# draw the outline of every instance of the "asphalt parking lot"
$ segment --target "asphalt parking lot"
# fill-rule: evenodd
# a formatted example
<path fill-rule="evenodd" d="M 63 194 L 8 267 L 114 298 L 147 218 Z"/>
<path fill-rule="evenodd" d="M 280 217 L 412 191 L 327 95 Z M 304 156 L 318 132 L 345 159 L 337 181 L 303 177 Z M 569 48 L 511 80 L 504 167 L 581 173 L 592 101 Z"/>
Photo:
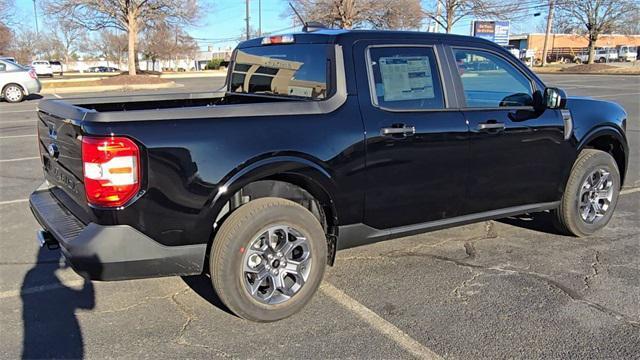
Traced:
<path fill-rule="evenodd" d="M 628 128 L 631 155 L 628 179 L 611 224 L 595 236 L 580 239 L 556 235 L 546 213 L 475 224 L 339 252 L 335 266 L 329 269 L 322 287 L 310 304 L 300 314 L 273 324 L 252 324 L 229 314 L 219 302 L 205 276 L 113 282 L 87 282 L 62 265 L 59 252 L 38 248 L 35 239 L 36 224 L 25 199 L 42 181 L 34 133 L 36 98 L 19 104 L 0 103 L 0 322 L 0 358 L 61 358 L 368 358 L 579 358 L 639 359 L 640 345 L 640 76 L 546 75 L 546 83 L 565 88 L 570 95 L 583 95 L 617 101 L 630 113 Z M 222 78 L 175 80 L 186 85 L 174 91 L 204 91 L 220 87 Z"/>

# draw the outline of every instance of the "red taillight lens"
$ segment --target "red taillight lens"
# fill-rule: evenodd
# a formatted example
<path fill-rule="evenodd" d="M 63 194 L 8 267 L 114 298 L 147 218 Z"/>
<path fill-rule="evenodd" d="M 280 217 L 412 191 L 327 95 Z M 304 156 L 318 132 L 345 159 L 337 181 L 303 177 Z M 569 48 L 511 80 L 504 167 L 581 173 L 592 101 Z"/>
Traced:
<path fill-rule="evenodd" d="M 35 71 L 32 68 L 28 73 L 31 78 L 33 79 L 37 79 L 37 75 Z"/>
<path fill-rule="evenodd" d="M 140 156 L 138 147 L 131 139 L 120 137 L 92 137 L 84 136 L 82 140 L 82 154 L 84 181 L 86 196 L 89 203 L 96 206 L 107 207 L 118 207 L 125 204 L 136 195 L 140 188 L 139 181 L 139 172 Z"/>

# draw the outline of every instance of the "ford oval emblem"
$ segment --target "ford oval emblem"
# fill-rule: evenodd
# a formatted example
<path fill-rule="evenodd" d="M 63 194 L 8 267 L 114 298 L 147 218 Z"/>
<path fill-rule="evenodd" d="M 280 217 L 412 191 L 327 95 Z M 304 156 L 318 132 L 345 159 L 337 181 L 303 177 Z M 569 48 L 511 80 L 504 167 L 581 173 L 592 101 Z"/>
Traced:
<path fill-rule="evenodd" d="M 57 158 L 59 153 L 57 145 L 53 143 L 48 145 L 47 149 L 50 156 L 55 159 L 56 158 Z"/>

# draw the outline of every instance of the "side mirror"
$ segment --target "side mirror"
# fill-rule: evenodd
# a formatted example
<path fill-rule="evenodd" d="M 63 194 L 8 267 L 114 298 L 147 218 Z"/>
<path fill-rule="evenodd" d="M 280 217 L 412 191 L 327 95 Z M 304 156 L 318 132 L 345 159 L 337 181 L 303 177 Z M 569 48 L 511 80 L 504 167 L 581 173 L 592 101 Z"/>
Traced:
<path fill-rule="evenodd" d="M 558 88 L 549 87 L 544 90 L 544 92 L 542 100 L 543 104 L 542 104 L 545 108 L 552 109 L 561 109 L 565 107 L 566 103 L 566 98 L 567 98 L 566 94 L 563 90 Z"/>

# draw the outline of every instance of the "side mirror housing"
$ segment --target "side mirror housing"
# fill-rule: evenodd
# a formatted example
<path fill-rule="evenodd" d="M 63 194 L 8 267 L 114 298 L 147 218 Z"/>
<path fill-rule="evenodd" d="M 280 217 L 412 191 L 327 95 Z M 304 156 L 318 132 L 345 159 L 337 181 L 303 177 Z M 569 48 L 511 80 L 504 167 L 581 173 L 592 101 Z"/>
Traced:
<path fill-rule="evenodd" d="M 552 87 L 547 87 L 544 91 L 542 99 L 542 104 L 544 108 L 551 109 L 561 109 L 565 108 L 566 104 L 567 97 L 565 92 L 561 89 Z"/>

